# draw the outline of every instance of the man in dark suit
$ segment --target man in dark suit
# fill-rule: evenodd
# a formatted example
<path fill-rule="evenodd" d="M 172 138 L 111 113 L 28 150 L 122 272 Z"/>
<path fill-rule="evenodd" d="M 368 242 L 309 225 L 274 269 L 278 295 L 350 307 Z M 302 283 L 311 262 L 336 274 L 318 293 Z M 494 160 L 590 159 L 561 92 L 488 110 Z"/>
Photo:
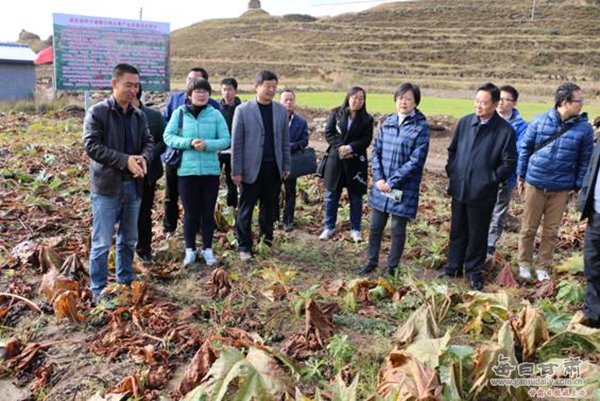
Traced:
<path fill-rule="evenodd" d="M 483 288 L 482 268 L 486 259 L 488 231 L 500 183 L 508 179 L 515 170 L 517 161 L 516 141 L 514 131 L 511 125 L 495 112 L 500 99 L 500 91 L 493 83 L 486 83 L 477 90 L 475 101 L 475 113 L 465 116 L 459 121 L 452 141 L 448 150 L 449 155 L 446 170 L 449 180 L 448 192 L 452 199 L 452 211 L 450 237 L 450 247 L 448 259 L 443 276 L 454 277 L 462 274 L 463 267 L 473 289 L 478 291 Z"/>
<path fill-rule="evenodd" d="M 585 236 L 584 271 L 587 283 L 584 309 L 584 313 L 586 320 L 584 323 L 593 328 L 600 328 L 600 183 L 598 179 L 598 175 L 600 158 L 600 146 L 598 143 L 594 150 L 591 161 L 588 167 L 579 196 L 578 202 L 582 220 L 587 217 L 588 221 Z"/>
<path fill-rule="evenodd" d="M 307 120 L 295 112 L 296 103 L 295 102 L 295 93 L 290 89 L 284 89 L 280 96 L 280 103 L 284 105 L 288 112 L 290 139 L 290 150 L 291 154 L 302 152 L 308 146 L 309 138 L 309 133 Z M 285 203 L 283 217 L 283 227 L 284 231 L 289 232 L 293 230 L 296 193 L 297 178 L 289 178 L 284 181 L 285 193 Z M 280 212 L 277 211 L 277 218 Z"/>
<path fill-rule="evenodd" d="M 282 179 L 286 180 L 289 175 L 291 164 L 288 118 L 287 111 L 283 105 L 273 101 L 277 89 L 278 79 L 274 73 L 265 69 L 255 76 L 255 84 L 256 98 L 238 106 L 235 112 L 232 131 L 232 179 L 235 184 L 242 187 L 236 224 L 238 238 L 240 259 L 245 262 L 251 258 L 252 246 L 252 237 L 251 226 L 253 210 L 257 202 L 260 201 L 260 209 L 259 222 L 260 234 L 268 245 L 272 244 L 274 219 L 277 195 Z"/>

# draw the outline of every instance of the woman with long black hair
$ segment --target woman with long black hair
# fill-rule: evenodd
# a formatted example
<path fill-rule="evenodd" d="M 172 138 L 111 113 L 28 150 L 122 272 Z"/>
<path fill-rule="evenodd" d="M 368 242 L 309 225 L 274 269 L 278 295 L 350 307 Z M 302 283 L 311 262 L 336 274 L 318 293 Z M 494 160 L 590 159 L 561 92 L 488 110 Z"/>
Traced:
<path fill-rule="evenodd" d="M 329 117 L 326 126 L 325 137 L 329 145 L 328 155 L 323 174 L 326 191 L 325 202 L 325 228 L 318 239 L 325 241 L 330 239 L 335 230 L 339 202 L 343 188 L 347 189 L 350 205 L 351 237 L 354 242 L 362 241 L 361 227 L 363 196 L 367 191 L 368 171 L 367 149 L 372 140 L 373 132 L 373 118 L 367 113 L 366 104 L 366 91 L 360 87 L 352 87 L 348 92 L 341 107 L 335 108 Z"/>

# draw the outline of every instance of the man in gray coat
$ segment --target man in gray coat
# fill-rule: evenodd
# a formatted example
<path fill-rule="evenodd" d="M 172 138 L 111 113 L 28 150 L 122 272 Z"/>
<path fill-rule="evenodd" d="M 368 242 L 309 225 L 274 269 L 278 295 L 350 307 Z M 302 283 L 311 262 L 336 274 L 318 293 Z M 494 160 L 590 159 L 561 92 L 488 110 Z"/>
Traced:
<path fill-rule="evenodd" d="M 261 236 L 267 245 L 271 245 L 273 238 L 274 217 L 277 206 L 277 194 L 281 186 L 281 180 L 288 177 L 291 165 L 289 134 L 287 111 L 283 105 L 272 101 L 276 93 L 278 82 L 277 76 L 272 71 L 264 70 L 255 75 L 255 84 L 256 98 L 238 106 L 234 115 L 232 131 L 232 180 L 237 186 L 241 186 L 241 194 L 236 225 L 238 238 L 240 259 L 245 262 L 251 258 L 252 246 L 252 237 L 251 226 L 253 210 L 257 202 L 260 201 L 259 227 Z"/>

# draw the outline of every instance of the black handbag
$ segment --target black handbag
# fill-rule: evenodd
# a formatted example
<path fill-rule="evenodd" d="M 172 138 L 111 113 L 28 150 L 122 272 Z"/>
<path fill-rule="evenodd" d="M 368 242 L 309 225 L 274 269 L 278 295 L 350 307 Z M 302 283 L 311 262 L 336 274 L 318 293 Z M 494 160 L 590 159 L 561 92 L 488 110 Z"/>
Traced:
<path fill-rule="evenodd" d="M 177 149 L 167 146 L 166 150 L 161 156 L 161 160 L 165 163 L 167 167 L 175 168 L 179 168 L 181 164 L 183 153 L 183 149 Z M 182 132 L 183 120 L 183 110 L 179 113 L 178 130 L 178 136 L 181 136 Z"/>
<path fill-rule="evenodd" d="M 324 154 L 318 166 L 316 171 L 316 175 L 321 178 L 324 178 L 325 167 L 326 167 L 328 156 L 329 158 L 329 147 L 326 152 Z"/>
<path fill-rule="evenodd" d="M 315 151 L 312 147 L 307 147 L 303 151 L 291 154 L 291 163 L 290 178 L 294 179 L 303 176 L 313 174 L 317 171 L 317 167 Z"/>

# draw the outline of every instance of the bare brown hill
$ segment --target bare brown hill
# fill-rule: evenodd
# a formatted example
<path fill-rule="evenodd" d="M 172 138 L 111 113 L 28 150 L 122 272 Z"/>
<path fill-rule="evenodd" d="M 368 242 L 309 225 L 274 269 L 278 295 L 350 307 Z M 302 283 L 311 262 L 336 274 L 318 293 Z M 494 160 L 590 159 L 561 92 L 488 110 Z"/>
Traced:
<path fill-rule="evenodd" d="M 532 22 L 532 1 L 486 2 L 471 0 L 426 0 L 421 1 L 387 3 L 360 13 L 352 13 L 309 21 L 295 18 L 253 14 L 231 19 L 205 21 L 173 32 L 171 47 L 173 79 L 179 82 L 189 67 L 201 64 L 217 76 L 232 75 L 249 82 L 254 72 L 261 68 L 270 68 L 278 72 L 288 83 L 319 88 L 343 88 L 352 83 L 360 83 L 374 89 L 390 89 L 400 80 L 412 79 L 430 88 L 454 90 L 469 89 L 486 79 L 517 84 L 531 95 L 547 95 L 564 79 L 576 80 L 596 97 L 600 92 L 600 8 L 597 0 L 537 1 Z"/>

